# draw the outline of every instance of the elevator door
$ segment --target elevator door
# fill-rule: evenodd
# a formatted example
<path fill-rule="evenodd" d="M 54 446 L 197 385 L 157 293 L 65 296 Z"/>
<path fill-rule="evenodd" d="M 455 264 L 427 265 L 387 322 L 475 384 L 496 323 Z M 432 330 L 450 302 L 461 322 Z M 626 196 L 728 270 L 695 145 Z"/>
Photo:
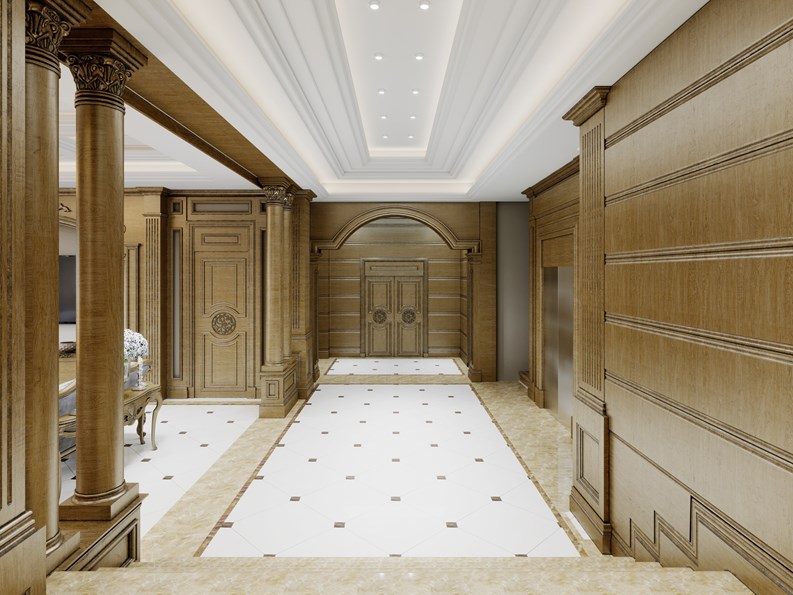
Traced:
<path fill-rule="evenodd" d="M 364 341 L 364 352 L 366 356 L 397 357 L 423 356 L 425 344 L 424 339 L 426 302 L 423 261 L 364 261 L 364 307 L 362 313 L 362 321 Z"/>
<path fill-rule="evenodd" d="M 543 362 L 545 407 L 552 411 L 559 421 L 569 428 L 572 415 L 573 401 L 573 267 L 543 267 Z"/>

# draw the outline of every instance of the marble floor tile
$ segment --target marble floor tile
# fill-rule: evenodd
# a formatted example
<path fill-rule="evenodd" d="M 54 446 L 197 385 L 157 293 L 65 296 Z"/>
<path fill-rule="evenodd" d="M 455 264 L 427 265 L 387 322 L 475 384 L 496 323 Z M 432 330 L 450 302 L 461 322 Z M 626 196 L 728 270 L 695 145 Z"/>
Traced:
<path fill-rule="evenodd" d="M 404 375 L 461 375 L 462 371 L 451 358 L 422 358 L 418 359 L 402 358 L 337 358 L 326 374 L 331 375 L 391 375 L 395 374 Z"/>

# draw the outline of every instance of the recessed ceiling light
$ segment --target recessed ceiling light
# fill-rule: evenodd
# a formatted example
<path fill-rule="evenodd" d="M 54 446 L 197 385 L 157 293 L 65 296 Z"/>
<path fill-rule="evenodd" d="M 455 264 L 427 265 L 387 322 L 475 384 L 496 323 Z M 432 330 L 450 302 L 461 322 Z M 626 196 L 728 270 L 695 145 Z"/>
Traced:
<path fill-rule="evenodd" d="M 386 92 L 386 90 L 381 88 L 382 89 L 378 89 L 377 92 L 380 95 L 384 95 Z"/>
<path fill-rule="evenodd" d="M 411 91 L 413 95 L 418 95 L 419 93 L 419 89 L 415 89 L 415 88 Z"/>
<path fill-rule="evenodd" d="M 384 57 L 382 53 L 375 53 L 374 55 L 374 59 L 378 61 L 383 60 Z"/>
<path fill-rule="evenodd" d="M 386 120 L 387 119 L 387 115 L 384 114 L 380 116 L 381 121 L 382 120 Z"/>
<path fill-rule="evenodd" d="M 382 135 L 383 140 L 384 139 L 388 139 L 389 138 L 388 135 Z"/>
<path fill-rule="evenodd" d="M 408 135 L 408 139 L 412 139 L 410 140 L 414 139 L 414 135 Z"/>
<path fill-rule="evenodd" d="M 408 117 L 412 120 L 414 120 L 418 117 L 414 114 L 412 114 Z"/>
<path fill-rule="evenodd" d="M 420 61 L 424 59 L 424 54 L 422 53 L 416 53 L 415 55 L 415 59 L 418 61 Z"/>
<path fill-rule="evenodd" d="M 430 4 L 429 0 L 420 0 L 419 3 L 419 8 L 423 10 L 425 10 L 429 9 L 430 5 Z"/>
<path fill-rule="evenodd" d="M 374 10 L 378 10 L 380 8 L 380 4 L 379 0 L 369 0 L 369 5 L 370 9 Z"/>

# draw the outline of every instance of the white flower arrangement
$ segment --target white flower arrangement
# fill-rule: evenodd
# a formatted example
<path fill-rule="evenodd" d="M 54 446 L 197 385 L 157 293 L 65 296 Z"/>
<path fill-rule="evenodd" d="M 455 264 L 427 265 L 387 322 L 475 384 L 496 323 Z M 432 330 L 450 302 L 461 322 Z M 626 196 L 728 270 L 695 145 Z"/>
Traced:
<path fill-rule="evenodd" d="M 142 358 L 147 356 L 149 352 L 148 342 L 141 334 L 126 328 L 124 331 L 124 358 L 131 361 L 140 357 Z"/>

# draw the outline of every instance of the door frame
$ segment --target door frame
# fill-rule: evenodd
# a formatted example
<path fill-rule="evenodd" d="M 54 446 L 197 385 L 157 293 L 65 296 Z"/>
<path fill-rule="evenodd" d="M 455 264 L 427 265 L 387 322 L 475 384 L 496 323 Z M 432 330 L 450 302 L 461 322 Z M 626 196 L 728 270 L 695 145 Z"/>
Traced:
<path fill-rule="evenodd" d="M 368 327 L 366 319 L 366 295 L 367 263 L 408 262 L 423 262 L 423 273 L 422 277 L 423 287 L 421 299 L 422 315 L 422 357 L 428 357 L 429 341 L 428 307 L 429 303 L 429 279 L 428 275 L 429 259 L 425 258 L 361 258 L 360 296 L 360 323 L 361 327 L 360 338 L 360 347 L 361 357 L 366 357 L 366 352 Z M 420 275 L 411 275 L 415 277 Z"/>

